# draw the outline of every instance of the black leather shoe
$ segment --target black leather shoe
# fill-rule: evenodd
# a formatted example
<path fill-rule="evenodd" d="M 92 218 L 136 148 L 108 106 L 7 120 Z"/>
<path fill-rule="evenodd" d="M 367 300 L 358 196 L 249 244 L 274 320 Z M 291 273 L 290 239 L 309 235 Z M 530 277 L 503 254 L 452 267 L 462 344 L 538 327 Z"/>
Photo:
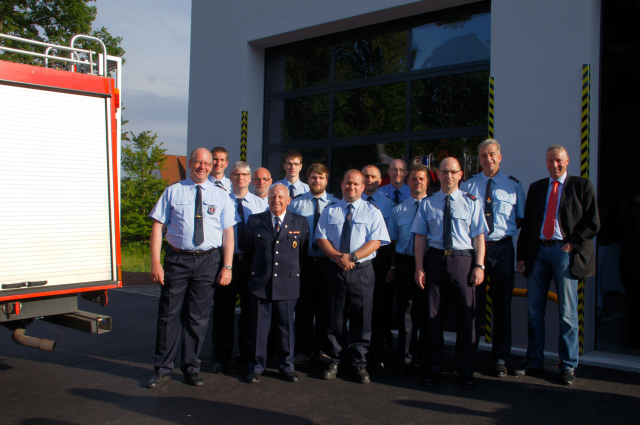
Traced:
<path fill-rule="evenodd" d="M 184 374 L 185 382 L 191 385 L 196 386 L 200 386 L 204 385 L 204 378 L 200 377 L 198 373 L 188 373 Z"/>
<path fill-rule="evenodd" d="M 466 389 L 474 389 L 476 388 L 476 384 L 475 379 L 471 373 L 464 373 L 459 376 L 459 380 L 461 388 Z"/>
<path fill-rule="evenodd" d="M 506 365 L 498 363 L 496 363 L 494 367 L 494 376 L 499 377 L 506 377 L 508 373 L 508 371 Z"/>
<path fill-rule="evenodd" d="M 224 372 L 224 365 L 221 363 L 214 362 L 213 365 L 212 372 L 216 374 L 223 374 Z"/>
<path fill-rule="evenodd" d="M 327 366 L 327 367 L 323 372 L 323 379 L 328 380 L 330 380 L 336 378 L 338 370 L 338 365 L 332 363 Z"/>
<path fill-rule="evenodd" d="M 431 372 L 424 372 L 421 376 L 420 383 L 422 386 L 429 387 L 433 387 L 437 382 L 440 376 L 440 374 L 439 373 Z"/>
<path fill-rule="evenodd" d="M 362 384 L 366 384 L 370 383 L 370 376 L 365 367 L 363 366 L 356 366 L 358 367 L 353 367 L 351 370 L 351 374 L 354 381 Z"/>
<path fill-rule="evenodd" d="M 246 382 L 249 383 L 256 383 L 260 382 L 260 374 L 254 373 L 248 373 L 246 377 Z"/>
<path fill-rule="evenodd" d="M 150 388 L 158 388 L 162 386 L 165 382 L 171 379 L 171 375 L 165 375 L 157 373 L 155 373 L 153 377 L 147 382 L 147 387 Z"/>
<path fill-rule="evenodd" d="M 542 377 L 544 373 L 543 369 L 534 368 L 534 367 L 528 365 L 523 369 L 518 369 L 513 372 L 517 376 L 525 376 L 538 377 Z"/>
<path fill-rule="evenodd" d="M 563 369 L 561 372 L 560 376 L 560 380 L 562 384 L 567 385 L 573 385 L 575 382 L 575 377 L 574 370 L 572 369 Z"/>
<path fill-rule="evenodd" d="M 295 372 L 280 372 L 280 374 L 283 378 L 284 379 L 289 382 L 299 382 L 299 377 L 297 373 Z"/>
<path fill-rule="evenodd" d="M 297 365 L 300 365 L 306 363 L 309 357 L 307 354 L 303 353 L 299 353 L 295 355 L 293 363 Z"/>

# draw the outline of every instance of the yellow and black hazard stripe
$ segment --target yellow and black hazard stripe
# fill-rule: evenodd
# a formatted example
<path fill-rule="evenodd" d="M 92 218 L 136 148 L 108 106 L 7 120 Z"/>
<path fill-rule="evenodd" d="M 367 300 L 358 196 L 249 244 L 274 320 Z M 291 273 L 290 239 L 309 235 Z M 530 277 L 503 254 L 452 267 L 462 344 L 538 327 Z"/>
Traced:
<path fill-rule="evenodd" d="M 241 128 L 241 136 L 240 159 L 242 161 L 246 161 L 247 155 L 247 133 L 248 111 L 242 111 Z"/>
<path fill-rule="evenodd" d="M 494 77 L 489 77 L 489 102 L 488 131 L 488 138 L 494 138 Z"/>
<path fill-rule="evenodd" d="M 590 146 L 590 64 L 584 64 L 582 70 L 582 109 L 581 132 L 581 177 L 589 180 Z M 582 276 L 578 282 L 578 310 L 579 332 L 579 352 L 581 356 L 584 351 L 584 322 L 585 300 L 585 280 Z"/>
<path fill-rule="evenodd" d="M 488 120 L 488 138 L 494 138 L 494 77 L 489 77 L 489 102 L 488 107 L 489 111 Z M 485 332 L 485 340 L 487 343 L 491 343 L 492 321 L 492 301 L 490 296 L 487 292 L 486 297 L 486 309 Z"/>
<path fill-rule="evenodd" d="M 488 344 L 492 342 L 491 336 L 492 332 L 492 301 L 490 296 L 488 292 L 489 290 L 489 284 L 486 289 L 487 293 L 486 294 L 486 305 L 485 328 L 485 340 Z"/>

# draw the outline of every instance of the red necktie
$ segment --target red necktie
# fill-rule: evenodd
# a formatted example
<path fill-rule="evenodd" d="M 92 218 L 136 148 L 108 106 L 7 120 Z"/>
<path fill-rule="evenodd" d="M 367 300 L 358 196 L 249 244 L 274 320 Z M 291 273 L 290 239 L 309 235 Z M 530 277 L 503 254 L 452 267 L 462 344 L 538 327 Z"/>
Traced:
<path fill-rule="evenodd" d="M 559 183 L 558 181 L 553 181 L 552 186 L 552 190 L 549 198 L 545 220 L 543 228 L 543 234 L 548 241 L 553 237 L 556 219 L 556 214 L 558 199 L 558 190 L 557 190 Z"/>

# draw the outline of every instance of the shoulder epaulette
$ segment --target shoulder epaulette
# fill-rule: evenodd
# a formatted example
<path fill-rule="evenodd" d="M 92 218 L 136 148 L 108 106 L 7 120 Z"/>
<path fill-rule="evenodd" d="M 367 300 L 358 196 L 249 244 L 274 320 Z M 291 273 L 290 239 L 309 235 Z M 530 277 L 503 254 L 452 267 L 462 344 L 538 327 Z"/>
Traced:
<path fill-rule="evenodd" d="M 182 181 L 178 181 L 176 182 L 175 182 L 167 186 L 168 187 L 175 185 L 181 182 Z"/>
<path fill-rule="evenodd" d="M 516 182 L 516 183 L 520 183 L 518 179 L 510 175 L 509 174 L 508 178 Z"/>
<path fill-rule="evenodd" d="M 395 203 L 395 201 L 392 201 L 394 200 L 387 195 L 383 195 L 386 197 L 390 200 Z"/>
<path fill-rule="evenodd" d="M 366 201 L 367 203 L 368 204 L 372 206 L 377 209 L 379 209 L 376 205 L 368 201 Z"/>
<path fill-rule="evenodd" d="M 292 199 L 296 199 L 304 195 L 306 193 L 302 193 L 302 194 L 297 195 L 292 198 Z"/>
<path fill-rule="evenodd" d="M 333 202 L 329 204 L 328 203 L 327 207 L 333 205 L 337 203 L 335 202 Z"/>
<path fill-rule="evenodd" d="M 474 201 L 478 200 L 477 199 L 475 196 L 467 192 L 465 192 L 465 194 L 466 196 Z"/>
<path fill-rule="evenodd" d="M 225 191 L 227 191 L 227 189 L 218 181 L 217 180 L 215 184 L 214 182 L 214 186 L 221 189 Z"/>

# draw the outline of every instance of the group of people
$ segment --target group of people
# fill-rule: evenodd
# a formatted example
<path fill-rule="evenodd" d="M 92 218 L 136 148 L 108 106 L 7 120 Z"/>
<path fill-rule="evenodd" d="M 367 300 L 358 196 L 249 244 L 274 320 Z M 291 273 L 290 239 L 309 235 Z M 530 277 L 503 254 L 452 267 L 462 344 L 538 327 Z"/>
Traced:
<path fill-rule="evenodd" d="M 181 368 L 187 384 L 202 385 L 199 357 L 213 310 L 213 373 L 223 373 L 233 354 L 236 299 L 241 298 L 236 363 L 247 363 L 247 383 L 258 383 L 271 356 L 284 380 L 298 382 L 295 365 L 313 359 L 323 364 L 322 378 L 329 380 L 342 373 L 361 383 L 371 382 L 367 367 L 383 368 L 392 348 L 391 323 L 395 299 L 399 319 L 398 354 L 402 359 L 401 372 L 420 364 L 420 383 L 426 387 L 437 385 L 444 365 L 444 329 L 449 303 L 455 316 L 456 337 L 454 363 L 460 385 L 468 390 L 476 387 L 474 372 L 483 302 L 488 291 L 493 305 L 492 369 L 496 377 L 506 377 L 511 348 L 511 307 L 515 270 L 527 277 L 528 344 L 526 364 L 512 371 L 517 375 L 541 376 L 544 372 L 545 311 L 550 282 L 553 278 L 558 296 L 560 327 L 558 348 L 561 383 L 573 385 L 578 361 L 578 279 L 595 274 L 593 239 L 600 226 L 592 182 L 567 174 L 568 154 L 564 147 L 552 144 L 545 153 L 549 176 L 532 184 L 526 197 L 519 179 L 499 172 L 502 155 L 498 141 L 488 138 L 477 147 L 483 172 L 461 183 L 462 169 L 456 157 L 442 158 L 437 173 L 441 190 L 427 196 L 431 171 L 421 163 L 408 166 L 399 158 L 388 163 L 389 184 L 381 187 L 381 171 L 375 164 L 345 171 L 341 184 L 342 200 L 326 192 L 330 172 L 323 163 L 307 166 L 307 185 L 299 179 L 303 156 L 294 150 L 284 154 L 285 179 L 274 183 L 265 167 L 254 171 L 242 160 L 233 165 L 227 180 L 228 153 L 223 147 L 194 149 L 189 158 L 190 177 L 167 188 L 149 216 L 154 220 L 151 237 L 151 277 L 162 285 L 157 326 L 155 373 L 146 386 L 156 389 L 170 378 L 181 341 Z M 162 266 L 160 259 L 163 234 L 168 244 Z M 512 239 L 519 233 L 516 252 Z"/>

